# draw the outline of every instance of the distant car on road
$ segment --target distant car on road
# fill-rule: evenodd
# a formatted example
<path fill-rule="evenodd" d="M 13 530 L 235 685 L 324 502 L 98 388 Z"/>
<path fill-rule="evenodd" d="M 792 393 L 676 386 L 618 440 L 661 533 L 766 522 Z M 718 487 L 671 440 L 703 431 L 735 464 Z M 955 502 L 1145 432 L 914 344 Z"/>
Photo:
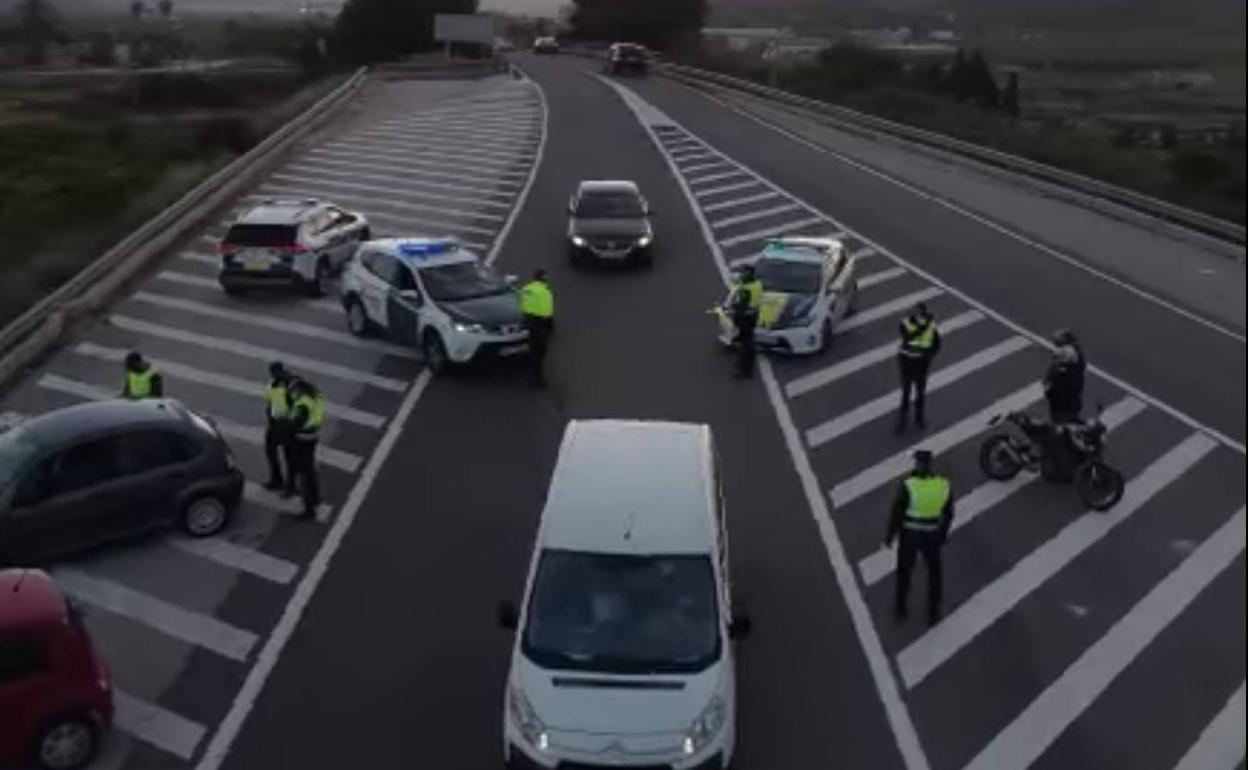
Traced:
<path fill-rule="evenodd" d="M 555 55 L 560 53 L 560 45 L 558 41 L 555 37 L 546 36 L 539 37 L 534 41 L 533 48 L 533 52 L 540 55 L 542 54 Z"/>
<path fill-rule="evenodd" d="M 755 333 L 755 342 L 758 348 L 777 352 L 803 354 L 823 351 L 831 344 L 835 326 L 842 318 L 855 312 L 858 298 L 857 266 L 855 259 L 846 252 L 840 240 L 834 238 L 784 237 L 771 240 L 760 254 L 732 263 L 733 270 L 738 270 L 745 265 L 752 265 L 764 289 L 763 303 Z M 731 345 L 737 333 L 732 321 L 729 296 L 718 310 L 721 343 Z"/>
<path fill-rule="evenodd" d="M 644 75 L 648 71 L 650 55 L 647 49 L 643 46 L 631 43 L 615 43 L 607 50 L 605 68 L 607 74 L 614 75 L 631 74 Z"/>
<path fill-rule="evenodd" d="M 569 202 L 567 234 L 569 241 L 570 256 L 574 264 L 582 264 L 594 260 L 606 262 L 630 261 L 638 264 L 649 265 L 653 260 L 654 236 L 650 206 L 634 182 L 621 180 L 589 180 L 580 183 Z"/>
<path fill-rule="evenodd" d="M 54 411 L 32 419 L 0 435 L 0 563 L 30 565 L 112 540 L 133 536 L 176 523 L 189 535 L 206 538 L 223 530 L 240 502 L 245 480 L 231 452 L 213 424 L 174 399 L 95 401 Z"/>
<path fill-rule="evenodd" d="M 313 296 L 323 296 L 331 291 L 333 278 L 351 257 L 359 243 L 371 237 L 370 227 L 365 216 L 316 199 L 289 199 L 273 198 L 261 202 L 240 215 L 229 227 L 219 246 L 221 261 L 219 281 L 228 294 L 249 288 L 293 286 Z"/>
<path fill-rule="evenodd" d="M 344 274 L 342 299 L 350 332 L 362 336 L 378 328 L 397 341 L 423 350 L 426 364 L 434 373 L 440 373 L 459 363 L 521 356 L 528 352 L 528 334 L 520 312 L 518 293 L 513 282 L 499 275 L 451 238 L 409 238 L 371 241 L 362 246 Z"/>
<path fill-rule="evenodd" d="M 79 770 L 90 763 L 113 719 L 111 674 L 96 650 L 78 614 L 46 573 L 30 569 L 0 570 L 0 716 L 0 767 L 39 768 L 43 770 Z"/>

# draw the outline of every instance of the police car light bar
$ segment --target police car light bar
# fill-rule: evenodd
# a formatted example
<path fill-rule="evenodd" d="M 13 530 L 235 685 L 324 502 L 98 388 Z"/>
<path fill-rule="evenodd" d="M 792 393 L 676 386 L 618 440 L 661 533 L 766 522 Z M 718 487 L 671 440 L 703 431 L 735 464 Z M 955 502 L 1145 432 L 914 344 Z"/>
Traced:
<path fill-rule="evenodd" d="M 452 252 L 458 248 L 458 240 L 452 236 L 438 239 L 425 239 L 404 241 L 397 245 L 399 253 L 405 256 L 416 257 L 430 256 Z"/>

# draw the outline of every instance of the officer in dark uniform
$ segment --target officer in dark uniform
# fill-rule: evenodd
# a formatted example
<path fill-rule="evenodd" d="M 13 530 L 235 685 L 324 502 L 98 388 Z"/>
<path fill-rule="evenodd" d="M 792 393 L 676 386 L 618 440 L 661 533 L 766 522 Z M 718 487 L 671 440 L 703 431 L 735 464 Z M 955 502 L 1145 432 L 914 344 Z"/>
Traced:
<path fill-rule="evenodd" d="M 949 479 L 934 472 L 932 468 L 932 452 L 924 450 L 914 452 L 915 468 L 901 483 L 891 511 L 884 546 L 891 548 L 895 539 L 899 539 L 896 573 L 895 613 L 900 621 L 908 616 L 907 602 L 912 572 L 918 554 L 922 553 L 928 574 L 928 624 L 935 625 L 941 617 L 942 587 L 941 551 L 954 517 L 953 495 Z"/>
<path fill-rule="evenodd" d="M 269 467 L 269 477 L 264 487 L 270 490 L 280 490 L 286 486 L 286 478 L 292 475 L 289 448 L 287 417 L 289 416 L 291 400 L 289 389 L 294 376 L 281 363 L 275 361 L 269 366 L 270 379 L 265 388 L 266 414 L 266 427 L 264 439 L 265 456 Z M 290 483 L 293 487 L 293 478 Z"/>
<path fill-rule="evenodd" d="M 918 303 L 899 325 L 900 341 L 898 356 L 901 384 L 901 402 L 895 432 L 901 433 L 907 428 L 912 392 L 916 427 L 925 429 L 925 400 L 928 374 L 932 360 L 940 350 L 941 340 L 937 324 L 924 303 Z"/>
<path fill-rule="evenodd" d="M 735 344 L 737 348 L 736 375 L 743 378 L 752 377 L 755 363 L 755 334 L 763 298 L 763 284 L 758 280 L 753 265 L 746 265 L 740 271 L 739 278 L 733 290 L 730 305 L 733 324 L 736 330 Z"/>
<path fill-rule="evenodd" d="M 124 375 L 122 397 L 134 400 L 138 400 L 146 398 L 159 398 L 163 396 L 163 378 L 153 365 L 149 362 L 137 351 L 131 351 L 126 356 L 124 362 Z"/>
<path fill-rule="evenodd" d="M 290 459 L 290 478 L 299 489 L 303 504 L 302 519 L 314 519 L 320 502 L 319 482 L 316 465 L 316 449 L 319 442 L 320 431 L 325 419 L 325 406 L 323 397 L 311 383 L 302 379 L 295 379 L 290 383 L 291 408 L 288 423 L 290 433 L 288 455 Z"/>

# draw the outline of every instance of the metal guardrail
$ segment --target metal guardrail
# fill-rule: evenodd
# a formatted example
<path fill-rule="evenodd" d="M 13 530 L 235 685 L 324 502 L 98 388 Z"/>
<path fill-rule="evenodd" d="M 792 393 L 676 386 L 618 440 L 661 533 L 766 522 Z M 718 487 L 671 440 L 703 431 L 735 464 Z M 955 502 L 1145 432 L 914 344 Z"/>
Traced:
<path fill-rule="evenodd" d="M 0 384 L 5 383 L 58 340 L 69 322 L 102 306 L 116 291 L 164 250 L 181 239 L 214 210 L 251 183 L 277 155 L 305 137 L 360 87 L 367 74 L 362 67 L 335 89 L 245 153 L 198 185 L 93 261 L 76 275 L 0 330 Z"/>
<path fill-rule="evenodd" d="M 1245 242 L 1245 227 L 1115 185 L 997 150 L 804 97 L 739 78 L 681 65 L 662 64 L 655 67 L 656 71 L 691 85 L 704 87 L 709 84 L 759 97 L 766 100 L 791 106 L 829 118 L 851 129 L 866 129 L 961 155 L 994 166 L 1035 178 L 1114 203 L 1242 246 Z"/>

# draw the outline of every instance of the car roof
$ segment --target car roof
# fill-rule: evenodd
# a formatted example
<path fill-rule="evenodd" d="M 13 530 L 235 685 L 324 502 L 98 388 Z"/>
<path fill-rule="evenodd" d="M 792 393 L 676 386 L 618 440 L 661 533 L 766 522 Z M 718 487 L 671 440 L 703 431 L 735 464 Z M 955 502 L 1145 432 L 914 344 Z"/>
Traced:
<path fill-rule="evenodd" d="M 822 264 L 825 260 L 839 258 L 843 245 L 841 241 L 835 238 L 801 237 L 790 236 L 772 239 L 759 254 L 758 258 L 765 257 L 786 260 L 818 263 Z"/>
<path fill-rule="evenodd" d="M 240 215 L 233 224 L 295 225 L 301 223 L 313 212 L 323 207 L 324 203 L 314 198 L 290 199 L 273 198 L 263 200 Z"/>
<path fill-rule="evenodd" d="M 153 399 L 133 400 L 119 399 L 89 402 L 55 410 L 32 418 L 22 424 L 25 437 L 35 443 L 45 447 L 59 445 L 80 436 L 106 431 L 123 426 L 160 424 L 173 425 L 180 423 L 184 420 L 183 406 L 174 399 Z"/>
<path fill-rule="evenodd" d="M 20 568 L 0 570 L 0 633 L 47 625 L 64 621 L 67 613 L 66 603 L 59 589 L 48 575 L 41 570 Z"/>
<path fill-rule="evenodd" d="M 676 554 L 713 552 L 715 537 L 711 436 L 707 425 L 651 421 L 609 420 L 579 420 L 570 422 L 564 436 L 543 514 L 541 547 L 600 553 L 631 554 Z"/>
<path fill-rule="evenodd" d="M 584 180 L 579 183 L 578 190 L 581 193 L 594 192 L 626 192 L 640 195 L 640 191 L 636 183 L 628 180 Z"/>
<path fill-rule="evenodd" d="M 465 263 L 480 262 L 477 253 L 464 249 L 454 237 L 428 237 L 420 236 L 379 239 L 367 242 L 367 247 L 381 250 L 413 268 L 418 269 Z"/>

